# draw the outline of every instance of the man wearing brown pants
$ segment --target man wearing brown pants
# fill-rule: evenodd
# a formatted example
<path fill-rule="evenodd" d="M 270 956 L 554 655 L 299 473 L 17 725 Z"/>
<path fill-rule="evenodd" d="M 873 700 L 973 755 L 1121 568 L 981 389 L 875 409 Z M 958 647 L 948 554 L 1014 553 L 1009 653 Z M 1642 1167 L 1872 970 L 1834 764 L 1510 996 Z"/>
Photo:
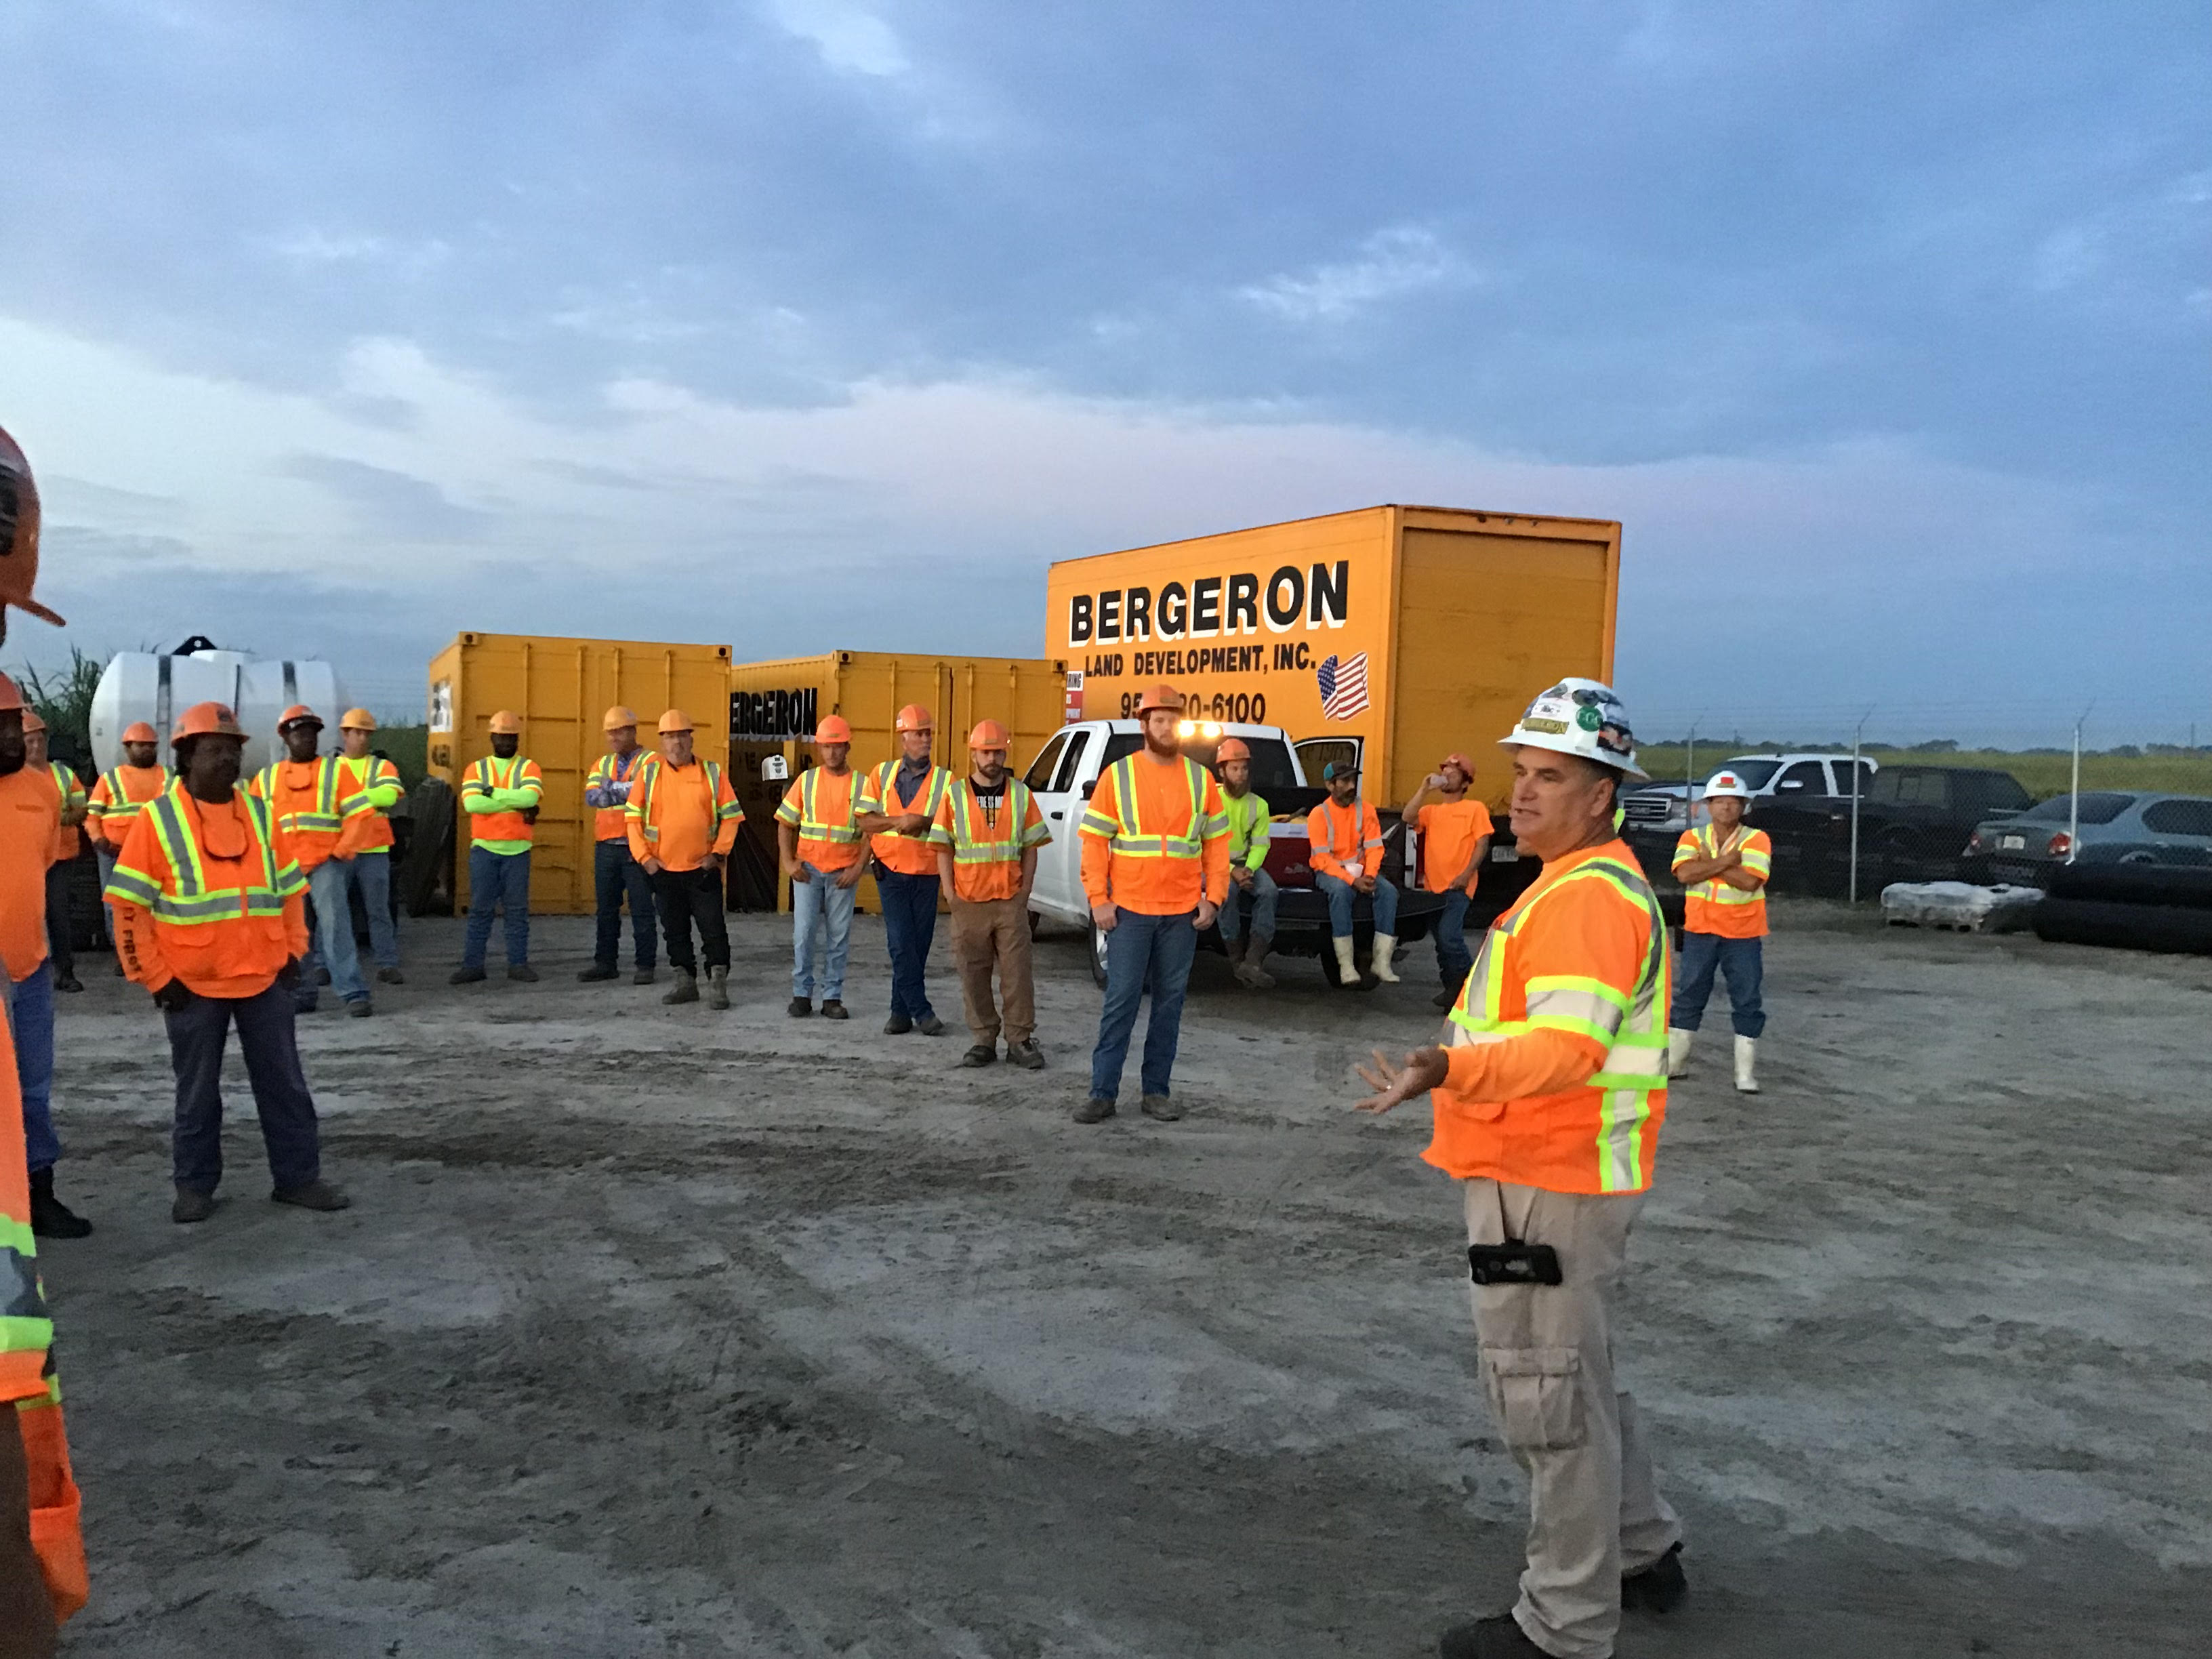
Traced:
<path fill-rule="evenodd" d="M 950 896 L 955 957 L 963 992 L 964 1017 L 975 1040 L 960 1063 L 975 1068 L 995 1062 L 1002 1023 L 1010 1060 L 1028 1069 L 1042 1069 L 1044 1060 L 1034 1041 L 1035 1010 L 1027 902 L 1035 875 L 1038 848 L 1051 838 L 1027 787 L 1007 775 L 1009 734 L 999 721 L 986 720 L 970 733 L 971 774 L 948 791 L 932 833 L 943 888 Z M 994 1002 L 992 980 L 996 967 L 1004 1013 Z"/>

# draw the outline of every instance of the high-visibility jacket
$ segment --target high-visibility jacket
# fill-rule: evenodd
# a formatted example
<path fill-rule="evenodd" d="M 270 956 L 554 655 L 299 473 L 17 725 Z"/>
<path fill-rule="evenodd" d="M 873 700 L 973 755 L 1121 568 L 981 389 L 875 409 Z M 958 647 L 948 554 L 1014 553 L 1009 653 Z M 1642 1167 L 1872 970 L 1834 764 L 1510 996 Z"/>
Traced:
<path fill-rule="evenodd" d="M 541 771 L 534 761 L 519 756 L 507 759 L 485 756 L 465 771 L 461 793 L 462 810 L 472 816 L 472 844 L 499 854 L 514 854 L 529 850 L 535 840 L 534 824 L 526 814 L 541 805 L 544 787 Z"/>
<path fill-rule="evenodd" d="M 118 949 L 128 977 L 155 991 L 177 977 L 198 995 L 230 999 L 253 996 L 268 988 L 288 960 L 305 954 L 308 945 L 303 901 L 307 880 L 295 862 L 282 854 L 271 811 L 265 799 L 240 788 L 222 808 L 204 806 L 179 781 L 144 808 L 119 854 L 104 894 L 114 908 Z"/>
<path fill-rule="evenodd" d="M 354 757 L 341 756 L 335 757 L 345 780 L 363 793 L 370 810 L 360 826 L 354 847 L 355 856 L 386 854 L 396 842 L 388 816 L 405 795 L 398 770 L 392 761 L 372 755 Z"/>
<path fill-rule="evenodd" d="M 592 805 L 595 795 L 611 805 L 594 805 L 594 842 L 625 841 L 629 835 L 628 798 L 637 778 L 639 768 L 652 757 L 642 747 L 632 750 L 626 757 L 603 753 L 587 775 L 585 787 L 587 805 Z"/>
<path fill-rule="evenodd" d="M 945 767 L 931 765 L 910 801 L 901 799 L 896 789 L 901 761 L 896 759 L 879 764 L 865 776 L 860 811 L 896 816 L 919 811 L 933 826 L 955 782 L 953 775 Z M 935 875 L 938 871 L 935 851 L 931 843 L 932 828 L 927 827 L 915 836 L 889 830 L 870 837 L 873 855 L 889 869 L 908 875 Z"/>
<path fill-rule="evenodd" d="M 57 1620 L 64 1620 L 84 1605 L 88 1591 L 80 1520 L 81 1500 L 70 1462 L 50 1312 L 36 1265 L 36 1243 L 31 1230 L 27 1158 L 21 1134 L 0 1135 L 0 1402 L 21 1435 L 27 1466 L 31 1536 Z M 0 1123 L 19 1123 L 22 1107 L 12 1030 L 0 1019 Z"/>
<path fill-rule="evenodd" d="M 337 757 L 319 757 L 310 762 L 278 761 L 257 774 L 248 788 L 271 806 L 279 855 L 296 862 L 303 872 L 311 872 L 332 858 L 349 858 L 357 850 L 371 821 L 382 822 L 371 809 L 366 793 L 349 777 Z"/>
<path fill-rule="evenodd" d="M 1582 1194 L 1630 1194 L 1647 1189 L 1666 1109 L 1666 1035 L 1669 969 L 1666 927 L 1649 884 L 1626 843 L 1617 840 L 1554 860 L 1488 933 L 1453 1011 L 1447 1081 L 1433 1092 L 1434 1133 L 1425 1159 L 1451 1174 Z"/>
<path fill-rule="evenodd" d="M 58 804 L 52 779 L 27 766 L 0 779 L 0 970 L 21 982 L 49 958 L 49 935 L 46 922 L 46 874 L 59 855 Z M 0 1139 L 11 1121 L 0 1116 Z"/>
<path fill-rule="evenodd" d="M 85 790 L 81 781 L 71 769 L 60 762 L 49 762 L 48 769 L 56 787 L 64 819 L 72 813 L 88 811 L 88 804 Z M 79 855 L 83 844 L 80 824 L 65 822 L 61 825 L 58 858 L 62 860 L 72 860 Z"/>
<path fill-rule="evenodd" d="M 167 788 L 173 777 L 168 768 L 157 765 L 150 767 L 120 766 L 107 771 L 96 781 L 89 799 L 88 821 L 99 840 L 111 850 L 119 850 L 144 804 Z"/>
<path fill-rule="evenodd" d="M 1739 824 L 1723 842 L 1710 820 L 1680 837 L 1670 867 L 1678 868 L 1687 860 L 1712 859 L 1740 847 L 1742 870 L 1763 878 L 1759 889 L 1741 890 L 1716 876 L 1686 889 L 1685 930 L 1735 939 L 1762 938 L 1769 932 L 1763 881 L 1771 874 L 1771 843 L 1766 833 Z"/>
<path fill-rule="evenodd" d="M 744 814 L 723 769 L 714 762 L 695 759 L 691 765 L 678 769 L 659 757 L 647 757 L 638 770 L 625 807 L 627 836 L 632 854 L 635 859 L 658 858 L 667 870 L 680 872 L 700 869 L 708 853 L 726 856 L 732 848 Z"/>
<path fill-rule="evenodd" d="M 933 826 L 930 839 L 934 847 L 950 848 L 954 860 L 953 898 L 971 903 L 1012 898 L 1019 890 L 1023 852 L 1052 840 L 1033 795 L 1021 781 L 1008 776 L 998 810 L 988 814 L 969 779 L 960 780 L 948 791 Z"/>
<path fill-rule="evenodd" d="M 779 823 L 793 825 L 798 831 L 796 852 L 799 860 L 823 871 L 842 871 L 860 861 L 864 854 L 857 816 L 865 784 L 851 769 L 838 776 L 818 766 L 806 769 L 787 789 L 775 815 Z"/>
<path fill-rule="evenodd" d="M 1232 866 L 1240 862 L 1254 872 L 1264 867 L 1271 843 L 1272 814 L 1267 802 L 1249 789 L 1240 798 L 1222 791 L 1223 813 L 1230 832 L 1230 860 Z"/>
<path fill-rule="evenodd" d="M 1361 875 L 1372 876 L 1379 873 L 1384 842 L 1378 816 L 1368 804 L 1356 800 L 1348 807 L 1340 807 L 1332 799 L 1313 808 L 1307 820 L 1310 866 L 1318 874 L 1325 874 L 1347 882 L 1353 879 L 1348 866 L 1356 862 L 1361 866 Z"/>
<path fill-rule="evenodd" d="M 1119 760 L 1102 775 L 1079 826 L 1082 837 L 1082 879 L 1092 906 L 1111 902 L 1144 915 L 1178 915 L 1195 908 L 1202 897 L 1218 904 L 1226 894 L 1230 832 L 1218 785 L 1209 772 L 1188 757 L 1166 763 L 1133 755 Z"/>

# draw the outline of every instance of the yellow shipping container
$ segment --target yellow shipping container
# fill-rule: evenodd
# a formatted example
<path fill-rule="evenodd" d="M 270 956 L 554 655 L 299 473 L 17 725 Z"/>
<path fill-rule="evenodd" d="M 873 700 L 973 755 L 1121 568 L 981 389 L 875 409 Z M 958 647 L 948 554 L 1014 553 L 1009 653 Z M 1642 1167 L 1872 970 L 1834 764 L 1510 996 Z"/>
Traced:
<path fill-rule="evenodd" d="M 766 905 L 768 873 L 777 871 L 773 813 L 788 784 L 763 779 L 763 767 L 771 757 L 782 757 L 792 778 L 813 760 L 809 738 L 818 719 L 836 713 L 854 728 L 851 764 L 862 771 L 900 753 L 894 726 L 897 710 L 917 702 L 933 712 L 935 760 L 959 775 L 968 769 L 966 738 L 975 724 L 986 718 L 1000 720 L 1012 732 L 1017 773 L 1064 722 L 1066 664 L 1060 660 L 834 651 L 816 656 L 738 665 L 728 670 L 729 738 L 733 781 L 746 814 L 747 856 L 737 861 L 739 902 Z M 872 881 L 864 882 L 858 898 L 864 908 L 877 908 Z M 777 908 L 787 908 L 787 892 L 777 879 Z"/>
<path fill-rule="evenodd" d="M 1477 763 L 1479 794 L 1502 801 L 1509 775 L 1494 746 L 1536 693 L 1568 674 L 1611 679 L 1621 526 L 1614 521 L 1389 505 L 1054 563 L 1048 571 L 1047 648 L 1068 659 L 1070 719 L 1127 718 L 1145 685 L 1165 679 L 1194 698 L 1196 717 L 1279 726 L 1297 743 L 1316 781 L 1322 761 L 1361 751 L 1365 798 L 1384 808 L 1401 804 L 1447 752 L 1463 750 Z"/>
<path fill-rule="evenodd" d="M 696 750 L 702 757 L 726 763 L 729 646 L 465 633 L 431 660 L 428 672 L 428 771 L 458 789 L 462 770 L 490 751 L 486 726 L 495 711 L 511 708 L 525 720 L 520 752 L 540 766 L 545 786 L 531 872 L 531 908 L 534 914 L 589 914 L 595 907 L 592 875 L 593 813 L 583 802 L 584 780 L 605 748 L 602 719 L 610 705 L 627 705 L 641 716 L 640 741 L 653 748 L 655 721 L 670 707 L 683 708 L 696 722 Z M 456 814 L 455 913 L 467 908 L 467 820 Z"/>

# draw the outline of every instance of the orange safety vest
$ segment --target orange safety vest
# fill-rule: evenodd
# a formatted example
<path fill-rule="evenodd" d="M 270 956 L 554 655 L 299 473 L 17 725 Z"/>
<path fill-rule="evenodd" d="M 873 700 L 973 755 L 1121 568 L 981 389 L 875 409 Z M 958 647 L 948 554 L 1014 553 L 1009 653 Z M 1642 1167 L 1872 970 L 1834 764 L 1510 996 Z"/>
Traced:
<path fill-rule="evenodd" d="M 186 984 L 276 972 L 292 955 L 285 915 L 286 901 L 306 892 L 308 883 L 295 861 L 282 855 L 270 805 L 264 799 L 238 788 L 234 794 L 249 842 L 240 862 L 240 885 L 217 886 L 193 829 L 198 817 L 180 780 L 143 808 L 144 817 L 118 860 L 104 892 L 107 899 L 139 907 L 151 916 L 162 954 Z"/>
<path fill-rule="evenodd" d="M 585 781 L 586 790 L 635 783 L 638 768 L 653 757 L 641 746 L 625 757 L 603 753 Z M 594 809 L 594 838 L 596 842 L 627 839 L 627 801 L 623 805 Z"/>
<path fill-rule="evenodd" d="M 974 903 L 1011 897 L 1018 888 L 1021 859 L 1025 849 L 1048 842 L 1051 838 L 1026 785 L 1009 776 L 1003 801 L 994 823 L 985 815 L 969 778 L 956 782 L 937 817 L 930 838 L 934 846 L 951 848 L 954 858 L 954 897 Z"/>
<path fill-rule="evenodd" d="M 89 819 L 100 828 L 102 839 L 111 848 L 118 850 L 146 802 L 162 793 L 173 779 L 169 769 L 158 765 L 150 768 L 118 767 L 103 775 L 95 784 L 88 806 Z M 134 788 L 144 787 L 143 794 L 134 793 Z"/>
<path fill-rule="evenodd" d="M 1768 931 L 1764 885 L 1750 891 L 1736 888 L 1716 876 L 1686 889 L 1685 930 L 1732 939 L 1763 938 Z M 1771 875 L 1771 842 L 1766 833 L 1740 824 L 1726 848 L 1720 844 L 1714 825 L 1709 821 L 1680 837 L 1672 862 L 1672 868 L 1691 860 L 1715 858 L 1729 849 L 1741 848 L 1743 870 L 1764 877 Z"/>
<path fill-rule="evenodd" d="M 313 763 L 279 761 L 264 769 L 254 780 L 251 790 L 269 805 L 273 813 L 280 851 L 307 871 L 337 854 L 345 831 L 366 828 L 354 822 L 371 811 L 366 794 L 346 779 L 337 757 L 319 757 Z M 313 781 L 304 789 L 288 787 L 282 775 L 285 766 L 309 763 L 315 769 Z"/>
<path fill-rule="evenodd" d="M 1316 872 L 1341 878 L 1342 867 L 1356 860 L 1363 865 L 1363 875 L 1378 875 L 1383 843 L 1378 815 L 1365 803 L 1355 800 L 1347 811 L 1340 811 L 1333 799 L 1314 808 L 1308 819 L 1310 862 Z M 1314 834 L 1317 824 L 1322 834 Z"/>
<path fill-rule="evenodd" d="M 931 766 L 912 805 L 901 805 L 896 793 L 896 781 L 902 762 L 894 758 L 871 769 L 859 811 L 895 816 L 911 811 L 921 812 L 933 825 L 954 782 L 953 775 L 943 766 Z M 870 837 L 873 855 L 889 869 L 908 875 L 930 875 L 937 873 L 935 853 L 930 843 L 932 831 L 927 829 L 917 836 L 889 830 Z"/>
<path fill-rule="evenodd" d="M 383 852 L 397 843 L 389 819 L 389 811 L 368 799 L 369 791 L 383 787 L 397 787 L 402 782 L 398 769 L 392 762 L 371 754 L 356 758 L 341 755 L 335 758 L 347 782 L 362 793 L 370 815 L 356 829 L 355 855 Z"/>
<path fill-rule="evenodd" d="M 465 811 L 469 795 L 488 796 L 495 791 L 533 791 L 542 801 L 543 779 L 536 763 L 519 755 L 506 760 L 485 756 L 468 769 L 461 793 Z M 534 823 L 520 810 L 502 809 L 471 814 L 472 844 L 504 855 L 528 851 L 535 841 Z"/>

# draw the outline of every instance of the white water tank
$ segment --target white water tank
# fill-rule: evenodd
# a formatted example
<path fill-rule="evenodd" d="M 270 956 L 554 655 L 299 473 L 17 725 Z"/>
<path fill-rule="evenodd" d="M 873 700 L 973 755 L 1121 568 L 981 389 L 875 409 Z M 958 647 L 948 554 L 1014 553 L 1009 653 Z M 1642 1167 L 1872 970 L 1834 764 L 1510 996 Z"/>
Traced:
<path fill-rule="evenodd" d="M 169 763 L 169 732 L 184 711 L 199 702 L 212 701 L 230 705 L 248 735 L 243 762 L 246 774 L 274 762 L 283 751 L 275 728 L 284 708 L 304 702 L 325 721 L 325 749 L 335 752 L 337 723 L 348 707 L 334 668 L 328 662 L 299 659 L 256 660 L 235 652 L 198 648 L 184 654 L 121 653 L 104 670 L 92 701 L 89 724 L 94 763 L 102 772 L 123 763 L 121 732 L 139 720 L 151 723 L 161 738 L 162 763 Z"/>

